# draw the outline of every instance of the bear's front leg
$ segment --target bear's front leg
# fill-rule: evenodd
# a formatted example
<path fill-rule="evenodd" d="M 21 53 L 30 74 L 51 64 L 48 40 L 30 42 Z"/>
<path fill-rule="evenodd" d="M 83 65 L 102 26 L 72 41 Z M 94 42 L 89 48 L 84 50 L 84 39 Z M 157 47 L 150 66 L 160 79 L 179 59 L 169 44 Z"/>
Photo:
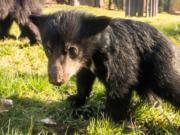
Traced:
<path fill-rule="evenodd" d="M 126 93 L 120 95 L 109 93 L 107 92 L 106 98 L 107 97 L 106 101 L 107 99 L 106 104 L 106 108 L 107 114 L 111 117 L 113 121 L 118 122 L 121 120 L 124 120 L 126 117 L 129 110 L 129 106 L 131 97 L 132 91 L 126 91 Z"/>
<path fill-rule="evenodd" d="M 69 96 L 67 99 L 67 100 L 71 105 L 73 107 L 79 107 L 85 104 L 86 98 L 89 98 L 90 93 L 92 89 L 92 86 L 94 82 L 96 76 L 88 69 L 84 68 L 82 69 L 78 72 L 76 76 L 77 78 L 77 94 Z"/>

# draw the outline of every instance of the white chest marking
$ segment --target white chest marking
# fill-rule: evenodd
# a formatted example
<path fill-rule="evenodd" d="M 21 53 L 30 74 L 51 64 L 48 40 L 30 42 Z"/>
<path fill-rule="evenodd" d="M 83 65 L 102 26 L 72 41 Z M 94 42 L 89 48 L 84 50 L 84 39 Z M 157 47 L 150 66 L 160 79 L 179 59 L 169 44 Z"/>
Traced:
<path fill-rule="evenodd" d="M 93 73 L 95 74 L 95 70 L 96 68 L 93 60 L 91 58 L 91 64 L 89 68 L 92 72 Z"/>

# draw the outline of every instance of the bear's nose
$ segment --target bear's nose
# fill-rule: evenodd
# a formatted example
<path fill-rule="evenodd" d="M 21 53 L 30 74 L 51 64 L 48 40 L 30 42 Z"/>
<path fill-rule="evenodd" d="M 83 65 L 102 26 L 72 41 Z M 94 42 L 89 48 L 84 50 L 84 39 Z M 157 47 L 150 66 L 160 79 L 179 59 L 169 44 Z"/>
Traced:
<path fill-rule="evenodd" d="M 49 82 L 55 85 L 61 85 L 62 81 L 62 77 L 57 77 L 59 78 L 49 78 Z"/>

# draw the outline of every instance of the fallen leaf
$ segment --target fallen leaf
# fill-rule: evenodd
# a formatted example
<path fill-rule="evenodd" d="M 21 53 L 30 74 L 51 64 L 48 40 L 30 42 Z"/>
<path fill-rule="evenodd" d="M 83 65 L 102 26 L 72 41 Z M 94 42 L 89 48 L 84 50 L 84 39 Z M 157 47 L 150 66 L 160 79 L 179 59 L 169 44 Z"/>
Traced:
<path fill-rule="evenodd" d="M 0 113 L 9 111 L 10 108 L 13 107 L 13 101 L 9 99 L 0 99 Z"/>
<path fill-rule="evenodd" d="M 47 124 L 56 125 L 57 124 L 53 119 L 47 118 L 46 119 L 42 119 L 41 122 Z"/>

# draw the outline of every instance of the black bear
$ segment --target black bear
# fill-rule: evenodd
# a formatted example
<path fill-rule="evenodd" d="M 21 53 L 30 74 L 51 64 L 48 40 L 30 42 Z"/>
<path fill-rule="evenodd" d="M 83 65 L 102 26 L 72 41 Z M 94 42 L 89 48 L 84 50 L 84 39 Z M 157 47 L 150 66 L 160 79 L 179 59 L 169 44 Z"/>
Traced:
<path fill-rule="evenodd" d="M 180 106 L 180 49 L 155 27 L 145 23 L 136 21 L 117 18 L 112 18 L 101 16 L 96 16 L 80 11 L 72 10 L 70 11 L 60 11 L 50 15 L 32 16 L 30 18 L 35 25 L 39 28 L 42 40 L 43 47 L 48 58 L 48 74 L 50 83 L 57 85 L 61 85 L 67 82 L 72 75 L 76 74 L 77 78 L 77 94 L 68 97 L 67 100 L 72 106 L 82 106 L 85 102 L 86 98 L 89 97 L 96 76 L 105 85 L 106 91 L 106 107 L 107 113 L 111 116 L 114 121 L 117 121 L 125 119 L 127 114 L 132 93 L 135 89 L 141 98 L 150 98 L 150 100 L 154 100 L 161 98 L 166 100 L 178 107 Z"/>
<path fill-rule="evenodd" d="M 9 30 L 14 20 L 19 25 L 21 32 L 20 38 L 28 37 L 30 41 L 31 44 L 35 44 L 36 43 L 41 42 L 40 34 L 38 28 L 29 20 L 28 16 L 33 14 L 34 15 L 40 15 L 42 12 L 44 1 L 42 0 L 0 0 L 0 39 L 2 39 L 5 37 L 9 37 Z"/>

